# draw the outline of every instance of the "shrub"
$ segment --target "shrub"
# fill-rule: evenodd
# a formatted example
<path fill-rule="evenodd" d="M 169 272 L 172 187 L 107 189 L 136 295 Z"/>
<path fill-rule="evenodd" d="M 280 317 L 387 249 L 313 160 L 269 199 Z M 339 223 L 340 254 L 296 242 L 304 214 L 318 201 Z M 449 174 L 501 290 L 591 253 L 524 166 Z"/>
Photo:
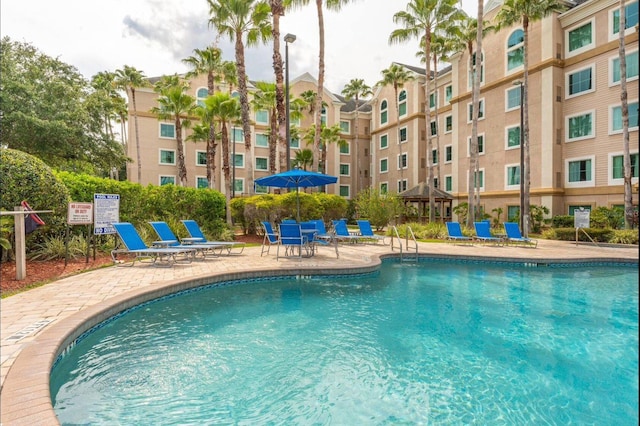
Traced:
<path fill-rule="evenodd" d="M 568 228 L 573 227 L 574 223 L 574 217 L 570 215 L 557 215 L 552 218 L 552 226 L 555 228 Z"/>
<path fill-rule="evenodd" d="M 585 232 L 596 242 L 609 242 L 615 232 L 611 229 L 586 228 L 583 233 L 582 231 L 578 232 L 578 241 L 584 241 L 586 242 L 591 241 Z M 566 241 L 575 241 L 576 237 L 576 228 L 553 228 L 543 232 L 543 237 L 547 239 L 552 239 Z"/>
<path fill-rule="evenodd" d="M 621 244 L 630 244 L 639 245 L 639 237 L 638 230 L 614 230 L 612 236 L 609 241 L 610 243 Z"/>
<path fill-rule="evenodd" d="M 407 227 L 410 227 L 413 232 L 416 239 L 444 239 L 447 235 L 446 227 L 443 223 L 433 222 L 424 224 L 415 222 L 410 222 L 412 223 L 402 224 L 397 226 L 398 232 L 401 238 L 404 238 L 407 234 Z M 391 230 L 387 231 L 387 235 L 391 235 Z"/>
<path fill-rule="evenodd" d="M 356 198 L 356 204 L 358 211 L 359 217 L 368 219 L 375 228 L 379 230 L 386 226 L 393 218 L 399 215 L 403 212 L 403 205 L 402 201 L 397 194 L 387 193 L 383 193 L 376 189 L 371 188 L 361 191 Z"/>
<path fill-rule="evenodd" d="M 609 208 L 603 206 L 593 209 L 590 213 L 590 226 L 593 228 L 603 228 L 620 229 L 624 228 L 624 209 L 618 208 Z"/>

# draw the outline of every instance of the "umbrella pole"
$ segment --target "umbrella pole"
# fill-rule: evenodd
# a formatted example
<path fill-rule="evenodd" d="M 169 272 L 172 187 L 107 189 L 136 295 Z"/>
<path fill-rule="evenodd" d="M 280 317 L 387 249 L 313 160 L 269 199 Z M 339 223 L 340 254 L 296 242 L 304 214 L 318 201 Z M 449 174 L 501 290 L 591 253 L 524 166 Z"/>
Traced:
<path fill-rule="evenodd" d="M 300 209 L 299 192 L 299 188 L 300 187 L 296 186 L 296 191 L 297 209 L 297 221 L 300 222 Z"/>

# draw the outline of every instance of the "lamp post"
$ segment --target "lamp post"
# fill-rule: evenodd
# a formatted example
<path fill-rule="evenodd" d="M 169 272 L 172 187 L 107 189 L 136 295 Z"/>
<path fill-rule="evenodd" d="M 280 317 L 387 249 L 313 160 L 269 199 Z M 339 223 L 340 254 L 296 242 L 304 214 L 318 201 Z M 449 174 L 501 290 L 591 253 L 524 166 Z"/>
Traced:
<path fill-rule="evenodd" d="M 520 224 L 523 234 L 526 233 L 524 219 L 524 171 L 523 167 L 524 163 L 524 150 L 523 146 L 524 140 L 524 131 L 523 124 L 524 126 L 523 103 L 524 88 L 522 80 L 518 80 L 514 82 L 513 81 L 513 85 L 519 86 L 520 90 L 520 207 L 519 216 Z"/>
<path fill-rule="evenodd" d="M 286 171 L 290 170 L 290 163 L 291 165 L 290 156 L 290 111 L 289 88 L 289 71 L 288 48 L 289 43 L 293 43 L 296 39 L 295 35 L 289 33 L 284 36 L 285 46 L 285 101 L 286 105 L 285 106 L 286 110 L 285 114 L 286 118 Z"/>

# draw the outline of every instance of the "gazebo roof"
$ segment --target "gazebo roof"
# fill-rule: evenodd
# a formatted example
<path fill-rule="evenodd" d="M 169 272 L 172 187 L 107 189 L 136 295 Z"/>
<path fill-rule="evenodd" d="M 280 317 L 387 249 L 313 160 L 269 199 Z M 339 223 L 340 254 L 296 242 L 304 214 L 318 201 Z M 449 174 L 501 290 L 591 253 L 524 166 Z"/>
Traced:
<path fill-rule="evenodd" d="M 428 189 L 428 185 L 424 182 L 418 183 L 418 185 L 404 191 L 399 194 L 400 197 L 406 200 L 429 200 Z M 436 200 L 452 200 L 453 198 L 450 194 L 437 188 L 432 189 L 432 194 Z"/>

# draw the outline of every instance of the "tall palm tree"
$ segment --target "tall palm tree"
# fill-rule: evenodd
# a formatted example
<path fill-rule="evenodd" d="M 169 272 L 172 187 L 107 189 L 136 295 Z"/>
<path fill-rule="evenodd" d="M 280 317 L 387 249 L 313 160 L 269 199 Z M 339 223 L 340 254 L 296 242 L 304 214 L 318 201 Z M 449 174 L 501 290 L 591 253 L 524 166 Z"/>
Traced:
<path fill-rule="evenodd" d="M 328 147 L 331 144 L 335 144 L 341 147 L 345 146 L 348 143 L 342 138 L 341 133 L 342 130 L 339 123 L 329 127 L 322 123 L 320 132 L 321 134 L 321 157 L 319 162 L 318 171 L 326 174 L 326 162 Z M 314 144 L 316 131 L 314 124 L 307 131 L 304 136 L 304 140 L 310 145 Z"/>
<path fill-rule="evenodd" d="M 355 138 L 354 142 L 355 160 L 355 165 L 358 176 L 356 183 L 356 193 L 363 188 L 362 181 L 362 168 L 360 165 L 358 135 L 359 137 L 359 111 L 361 106 L 360 101 L 360 97 L 367 97 L 373 94 L 372 88 L 365 84 L 364 80 L 355 78 L 350 80 L 350 82 L 342 89 L 342 95 L 348 100 L 354 99 L 355 105 L 355 123 L 354 128 Z M 367 102 L 363 102 L 364 105 Z"/>
<path fill-rule="evenodd" d="M 248 191 L 252 192 L 254 179 L 253 156 L 251 130 L 250 108 L 249 104 L 245 60 L 245 37 L 247 48 L 265 42 L 271 37 L 271 25 L 269 21 L 270 7 L 265 0 L 208 0 L 210 17 L 209 23 L 222 35 L 227 35 L 235 44 L 235 55 L 238 79 L 238 85 L 242 115 L 242 125 L 245 142 L 245 160 L 247 187 Z"/>
<path fill-rule="evenodd" d="M 632 172 L 630 154 L 628 97 L 627 88 L 626 63 L 625 35 L 626 29 L 626 10 L 625 0 L 620 0 L 619 11 L 619 53 L 620 75 L 620 89 L 623 145 L 624 193 L 625 225 L 625 229 L 632 229 L 634 222 L 634 211 L 632 197 Z"/>
<path fill-rule="evenodd" d="M 287 146 L 290 142 L 286 140 L 286 118 L 285 103 L 283 62 L 280 50 L 280 17 L 285 15 L 284 0 L 269 0 L 272 18 L 273 59 L 273 65 L 276 82 L 275 92 L 277 125 L 278 125 L 277 134 L 277 142 L 280 149 L 280 155 L 278 159 L 278 170 L 285 170 L 289 161 L 286 157 Z"/>
<path fill-rule="evenodd" d="M 393 31 L 389 38 L 389 44 L 404 42 L 414 38 L 424 42 L 425 72 L 426 81 L 425 88 L 425 130 L 427 137 L 427 153 L 426 157 L 429 176 L 428 180 L 429 218 L 431 222 L 435 221 L 435 199 L 432 193 L 434 182 L 434 176 L 430 156 L 433 144 L 430 129 L 431 118 L 430 113 L 429 96 L 431 92 L 430 82 L 432 73 L 430 68 L 431 48 L 431 40 L 432 34 L 449 21 L 457 20 L 461 12 L 456 7 L 457 0 L 410 0 L 405 11 L 397 12 L 393 18 L 394 23 L 402 25 L 402 27 Z"/>
<path fill-rule="evenodd" d="M 203 74 L 207 74 L 207 85 L 208 95 L 213 95 L 215 91 L 215 86 L 216 80 L 221 71 L 222 63 L 221 59 L 222 53 L 221 49 L 214 46 L 210 46 L 204 49 L 194 49 L 194 55 L 182 60 L 182 62 L 188 65 L 191 69 L 186 75 L 187 79 Z M 216 140 L 215 127 L 210 122 L 209 129 L 209 136 L 205 139 L 206 143 L 206 169 L 208 186 L 211 190 L 215 188 L 215 159 L 217 144 Z"/>
<path fill-rule="evenodd" d="M 138 119 L 135 92 L 139 88 L 150 87 L 150 84 L 143 72 L 131 66 L 126 65 L 121 69 L 116 70 L 116 78 L 115 83 L 118 88 L 124 90 L 131 95 L 133 110 L 135 134 L 137 170 L 137 175 L 138 183 L 141 183 L 142 177 L 142 169 L 140 148 Z"/>
<path fill-rule="evenodd" d="M 277 97 L 276 84 L 261 81 L 256 83 L 256 90 L 252 103 L 254 110 L 264 110 L 268 111 L 270 128 L 269 133 L 269 165 L 271 174 L 276 172 L 276 163 L 278 143 L 277 103 L 276 99 Z"/>
<path fill-rule="evenodd" d="M 205 108 L 210 109 L 215 121 L 220 127 L 223 161 L 223 170 L 226 186 L 225 190 L 227 210 L 226 211 L 226 220 L 230 227 L 232 225 L 232 221 L 230 205 L 231 196 L 235 182 L 231 182 L 230 171 L 230 139 L 229 134 L 230 128 L 229 124 L 236 121 L 242 116 L 241 107 L 237 99 L 226 93 L 219 92 L 205 99 Z"/>
<path fill-rule="evenodd" d="M 180 186 L 187 186 L 187 171 L 185 161 L 182 129 L 190 127 L 190 117 L 193 113 L 196 107 L 195 98 L 185 93 L 185 88 L 181 85 L 175 85 L 173 86 L 160 86 L 158 101 L 159 106 L 151 108 L 150 112 L 157 114 L 159 120 L 171 120 L 174 122 L 176 134 L 177 164 Z"/>
<path fill-rule="evenodd" d="M 319 33 L 319 60 L 317 86 L 315 105 L 315 117 L 314 121 L 316 132 L 314 138 L 314 169 L 317 170 L 318 162 L 317 156 L 321 142 L 321 117 L 323 106 L 324 80 L 325 68 L 324 58 L 325 54 L 325 46 L 323 4 L 329 10 L 338 11 L 351 0 L 315 0 L 317 12 Z M 309 4 L 310 0 L 289 0 L 292 6 L 300 6 Z"/>
<path fill-rule="evenodd" d="M 523 174 L 524 178 L 523 187 L 524 204 L 522 208 L 523 223 L 522 227 L 523 236 L 527 237 L 530 229 L 530 164 L 529 141 L 529 109 L 528 105 L 529 61 L 529 23 L 540 20 L 555 12 L 559 12 L 565 9 L 564 2 L 560 0 L 540 0 L 536 1 L 524 0 L 505 0 L 496 16 L 497 23 L 501 27 L 508 27 L 517 24 L 522 24 L 524 36 L 523 48 L 524 52 L 523 67 L 523 91 L 521 100 L 523 111 L 523 125 L 521 147 L 524 151 Z"/>
<path fill-rule="evenodd" d="M 404 84 L 415 79 L 412 73 L 402 66 L 394 63 L 388 68 L 381 71 L 383 78 L 375 85 L 379 87 L 388 86 L 392 86 L 394 90 L 394 94 L 396 114 L 397 141 L 398 153 L 399 158 L 403 156 L 400 135 L 400 124 L 398 90 L 404 87 Z M 400 171 L 400 183 L 404 182 L 403 169 L 401 164 Z"/>
<path fill-rule="evenodd" d="M 301 168 L 306 171 L 308 167 L 311 167 L 313 163 L 313 151 L 309 149 L 298 150 L 295 154 L 293 162 L 294 167 Z"/>

